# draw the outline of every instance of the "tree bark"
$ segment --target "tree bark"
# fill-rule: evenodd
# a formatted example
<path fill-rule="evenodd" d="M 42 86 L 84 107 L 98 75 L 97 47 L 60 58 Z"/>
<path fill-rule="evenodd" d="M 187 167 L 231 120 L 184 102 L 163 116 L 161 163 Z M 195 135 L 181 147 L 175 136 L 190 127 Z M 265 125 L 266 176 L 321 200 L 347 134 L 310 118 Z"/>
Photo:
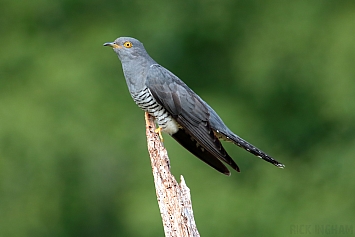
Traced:
<path fill-rule="evenodd" d="M 170 171 L 170 163 L 166 149 L 163 146 L 158 134 L 155 131 L 155 127 L 154 118 L 147 113 L 145 113 L 146 127 L 146 132 L 148 147 L 152 168 L 158 203 L 163 223 L 165 235 L 167 237 L 200 237 L 194 219 L 189 188 L 186 185 L 183 176 L 180 177 L 182 183 L 178 184 L 176 180 Z"/>

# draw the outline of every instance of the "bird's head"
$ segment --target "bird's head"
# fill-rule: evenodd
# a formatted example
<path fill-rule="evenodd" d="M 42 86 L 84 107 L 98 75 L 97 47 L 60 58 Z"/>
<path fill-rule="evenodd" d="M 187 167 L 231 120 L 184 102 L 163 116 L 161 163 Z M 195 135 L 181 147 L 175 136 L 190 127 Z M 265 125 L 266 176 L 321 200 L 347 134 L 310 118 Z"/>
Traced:
<path fill-rule="evenodd" d="M 104 44 L 104 46 L 108 46 L 112 47 L 120 59 L 122 61 L 135 59 L 138 57 L 142 57 L 140 56 L 146 57 L 147 53 L 142 43 L 136 39 L 129 37 L 119 37 L 121 38 L 117 38 L 114 42 L 109 42 Z"/>

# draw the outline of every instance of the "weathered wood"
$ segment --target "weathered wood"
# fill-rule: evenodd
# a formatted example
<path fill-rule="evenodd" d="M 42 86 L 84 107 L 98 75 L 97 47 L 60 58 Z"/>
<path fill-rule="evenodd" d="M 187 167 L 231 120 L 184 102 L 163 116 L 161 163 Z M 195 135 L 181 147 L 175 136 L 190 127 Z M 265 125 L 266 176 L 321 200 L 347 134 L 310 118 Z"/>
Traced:
<path fill-rule="evenodd" d="M 163 146 L 160 140 L 159 135 L 155 133 L 155 125 L 153 117 L 152 117 L 147 113 L 145 114 L 146 126 L 146 132 L 148 147 L 148 149 L 150 156 L 156 191 L 157 198 L 163 223 L 165 235 L 167 237 L 200 237 L 194 219 L 189 188 L 186 185 L 183 176 L 180 177 L 182 183 L 178 184 L 176 180 L 170 171 L 170 163 L 166 149 Z"/>

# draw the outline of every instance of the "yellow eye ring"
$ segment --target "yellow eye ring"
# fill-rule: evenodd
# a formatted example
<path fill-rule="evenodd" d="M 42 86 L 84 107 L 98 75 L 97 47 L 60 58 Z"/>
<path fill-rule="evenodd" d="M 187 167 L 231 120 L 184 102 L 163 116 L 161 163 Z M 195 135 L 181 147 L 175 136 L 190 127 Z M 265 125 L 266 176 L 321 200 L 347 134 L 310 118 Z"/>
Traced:
<path fill-rule="evenodd" d="M 122 45 L 127 48 L 131 48 L 133 46 L 131 42 L 129 41 L 127 41 Z"/>

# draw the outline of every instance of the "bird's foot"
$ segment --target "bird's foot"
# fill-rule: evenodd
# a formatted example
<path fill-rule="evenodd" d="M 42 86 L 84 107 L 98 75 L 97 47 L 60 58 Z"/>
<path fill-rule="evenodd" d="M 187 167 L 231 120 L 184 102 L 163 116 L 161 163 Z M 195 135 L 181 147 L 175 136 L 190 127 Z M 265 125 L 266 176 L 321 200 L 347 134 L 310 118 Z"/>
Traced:
<path fill-rule="evenodd" d="M 162 128 L 161 127 L 157 127 L 159 128 L 155 129 L 155 134 L 156 132 L 159 136 L 162 143 L 164 139 L 163 140 L 162 132 Z"/>

